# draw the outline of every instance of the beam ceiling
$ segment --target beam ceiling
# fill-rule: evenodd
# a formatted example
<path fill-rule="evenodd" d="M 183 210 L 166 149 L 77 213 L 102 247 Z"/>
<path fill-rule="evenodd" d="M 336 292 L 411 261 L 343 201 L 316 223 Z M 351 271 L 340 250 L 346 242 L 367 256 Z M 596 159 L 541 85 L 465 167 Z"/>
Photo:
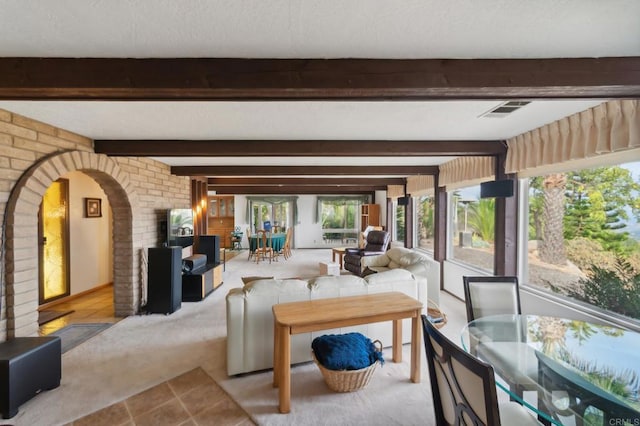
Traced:
<path fill-rule="evenodd" d="M 389 100 L 480 99 L 563 98 L 620 98 L 640 96 L 640 57 L 543 59 L 273 59 L 155 58 L 142 59 L 122 58 L 56 58 L 0 57 L 0 99 L 102 100 Z"/>
<path fill-rule="evenodd" d="M 151 156 L 155 157 L 170 156 L 200 157 L 214 156 L 218 157 L 233 156 L 287 157 L 294 156 L 314 157 L 319 156 L 366 156 L 370 157 L 407 156 L 451 156 L 464 155 L 468 156 L 504 154 L 507 146 L 501 141 L 426 141 L 350 140 L 183 140 L 96 140 L 94 144 L 96 153 L 101 153 L 113 156 Z"/>
<path fill-rule="evenodd" d="M 406 166 L 171 166 L 171 173 L 180 176 L 301 176 L 321 176 L 325 175 L 342 176 L 375 176 L 402 177 L 413 175 L 434 175 L 438 173 L 438 166 L 420 166 L 408 165 Z"/>
<path fill-rule="evenodd" d="M 344 187 L 316 185 L 317 186 L 208 186 L 209 190 L 214 191 L 218 194 L 286 194 L 292 195 L 301 194 L 371 194 L 378 190 L 386 190 L 386 186 L 342 186 Z"/>
<path fill-rule="evenodd" d="M 374 186 L 401 185 L 407 182 L 405 178 L 378 178 L 367 177 L 361 178 L 309 178 L 302 179 L 294 178 L 268 178 L 244 177 L 232 178 L 208 178 L 207 182 L 209 186 L 214 186 L 218 187 L 227 186 L 312 186 L 321 185 L 341 187 L 346 186 Z"/>

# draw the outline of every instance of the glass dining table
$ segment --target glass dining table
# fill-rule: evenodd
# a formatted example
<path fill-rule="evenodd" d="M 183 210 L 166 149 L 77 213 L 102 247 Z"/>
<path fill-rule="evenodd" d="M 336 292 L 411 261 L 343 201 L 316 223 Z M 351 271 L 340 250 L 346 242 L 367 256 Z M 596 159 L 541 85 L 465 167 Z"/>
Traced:
<path fill-rule="evenodd" d="M 508 393 L 509 397 L 534 411 L 544 424 L 570 425 L 576 424 L 621 425 L 640 425 L 640 333 L 619 328 L 582 321 L 548 316 L 528 315 L 500 315 L 479 318 L 467 324 L 461 332 L 462 345 L 464 349 L 493 366 L 496 373 L 502 380 L 497 381 L 499 387 Z M 532 399 L 526 391 L 534 391 Z"/>
<path fill-rule="evenodd" d="M 271 233 L 271 246 L 275 252 L 280 252 L 284 245 L 286 237 L 286 233 Z M 262 241 L 258 239 L 258 235 L 251 235 L 249 238 L 249 245 L 252 252 L 258 247 L 258 240 L 261 248 L 262 246 Z"/>

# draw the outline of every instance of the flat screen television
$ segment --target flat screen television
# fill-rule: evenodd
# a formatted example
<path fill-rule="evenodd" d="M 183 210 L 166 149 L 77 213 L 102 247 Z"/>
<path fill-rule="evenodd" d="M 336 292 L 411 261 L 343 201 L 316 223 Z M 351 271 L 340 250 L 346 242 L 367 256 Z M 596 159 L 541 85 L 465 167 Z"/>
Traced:
<path fill-rule="evenodd" d="M 167 242 L 168 246 L 176 246 L 187 247 L 193 245 L 194 239 L 193 213 L 191 209 L 169 209 L 167 216 Z"/>

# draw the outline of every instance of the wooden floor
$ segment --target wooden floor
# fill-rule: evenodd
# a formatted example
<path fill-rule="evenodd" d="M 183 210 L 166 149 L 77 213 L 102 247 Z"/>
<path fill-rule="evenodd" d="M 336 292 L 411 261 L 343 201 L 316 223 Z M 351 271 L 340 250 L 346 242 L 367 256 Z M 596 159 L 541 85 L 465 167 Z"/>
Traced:
<path fill-rule="evenodd" d="M 47 335 L 56 331 L 70 324 L 79 323 L 115 323 L 123 318 L 114 316 L 113 293 L 113 286 L 104 286 L 94 291 L 71 299 L 47 308 L 47 310 L 64 311 L 74 310 L 74 312 L 46 323 L 39 327 L 39 335 Z"/>

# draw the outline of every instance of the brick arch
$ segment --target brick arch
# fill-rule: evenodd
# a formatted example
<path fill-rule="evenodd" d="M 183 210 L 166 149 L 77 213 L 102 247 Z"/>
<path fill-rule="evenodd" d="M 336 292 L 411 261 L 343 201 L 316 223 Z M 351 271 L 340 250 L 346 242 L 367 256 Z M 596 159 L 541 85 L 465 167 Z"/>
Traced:
<path fill-rule="evenodd" d="M 135 314 L 139 307 L 140 280 L 137 272 L 139 264 L 134 249 L 134 223 L 137 197 L 126 172 L 120 169 L 116 162 L 105 155 L 78 151 L 70 151 L 46 157 L 31 167 L 18 181 L 8 201 L 6 220 L 6 297 L 2 307 L 6 314 L 6 337 L 16 337 L 36 335 L 38 331 L 38 247 L 37 236 L 39 207 L 45 192 L 51 183 L 69 172 L 80 171 L 91 177 L 102 187 L 112 208 L 113 224 L 113 256 L 114 304 L 116 316 L 125 316 Z"/>

